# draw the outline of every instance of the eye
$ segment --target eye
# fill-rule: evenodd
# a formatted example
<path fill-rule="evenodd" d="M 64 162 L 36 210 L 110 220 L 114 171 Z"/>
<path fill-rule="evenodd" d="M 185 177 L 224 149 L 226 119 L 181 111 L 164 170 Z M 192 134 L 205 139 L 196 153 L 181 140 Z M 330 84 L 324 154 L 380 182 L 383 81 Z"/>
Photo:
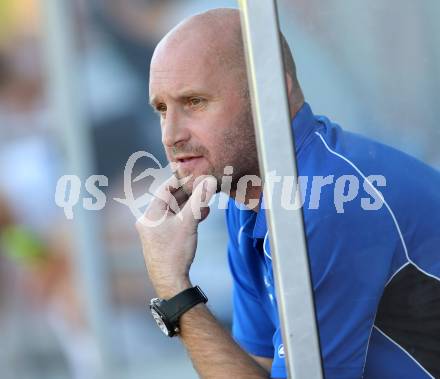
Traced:
<path fill-rule="evenodd" d="M 189 105 L 194 108 L 198 108 L 203 105 L 204 101 L 205 100 L 199 97 L 192 97 L 188 99 L 188 101 Z"/>
<path fill-rule="evenodd" d="M 167 108 L 165 104 L 161 103 L 156 106 L 155 110 L 157 113 L 164 114 L 166 112 Z"/>

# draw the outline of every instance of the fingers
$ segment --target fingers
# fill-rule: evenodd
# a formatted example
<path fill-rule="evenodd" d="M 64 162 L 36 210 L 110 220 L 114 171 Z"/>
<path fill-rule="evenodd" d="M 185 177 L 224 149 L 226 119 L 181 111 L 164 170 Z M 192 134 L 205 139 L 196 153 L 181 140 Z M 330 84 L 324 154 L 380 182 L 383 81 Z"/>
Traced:
<path fill-rule="evenodd" d="M 177 177 L 173 175 L 161 184 L 154 193 L 152 200 L 145 211 L 143 215 L 138 221 L 147 226 L 158 226 L 164 221 L 168 214 L 168 208 L 173 210 L 179 209 L 176 200 L 171 193 L 171 187 L 177 188 L 179 185 L 179 181 Z"/>
<path fill-rule="evenodd" d="M 159 209 L 159 211 L 166 210 L 170 204 L 171 194 L 172 191 L 170 187 L 174 188 L 178 188 L 180 186 L 178 178 L 174 175 L 173 175 L 159 186 L 153 195 L 153 199 L 147 209 L 153 212 Z"/>
<path fill-rule="evenodd" d="M 183 217 L 184 222 L 195 227 L 208 216 L 209 212 L 208 203 L 216 192 L 217 188 L 217 180 L 212 176 L 202 176 L 195 181 L 192 195 L 184 206 L 181 213 Z"/>
<path fill-rule="evenodd" d="M 154 206 L 164 208 L 168 205 L 168 201 L 172 192 L 180 186 L 179 179 L 174 175 L 172 175 L 160 185 L 158 189 L 154 193 L 154 198 L 153 202 L 155 202 Z"/>
<path fill-rule="evenodd" d="M 191 197 L 184 191 L 178 178 L 173 175 L 162 184 L 156 191 L 153 199 L 143 215 L 142 220 L 148 220 L 148 224 L 154 226 L 158 225 L 171 214 L 177 215 L 179 219 L 191 227 L 195 227 L 208 216 L 209 212 L 208 204 L 217 189 L 217 181 L 214 177 L 205 175 L 197 178 L 194 183 Z"/>
<path fill-rule="evenodd" d="M 181 211 L 188 200 L 189 199 L 189 195 L 181 188 L 180 188 L 174 192 L 172 192 L 169 202 L 169 210 L 172 214 L 176 215 L 180 215 L 180 211 Z M 181 216 L 178 217 L 181 219 Z"/>

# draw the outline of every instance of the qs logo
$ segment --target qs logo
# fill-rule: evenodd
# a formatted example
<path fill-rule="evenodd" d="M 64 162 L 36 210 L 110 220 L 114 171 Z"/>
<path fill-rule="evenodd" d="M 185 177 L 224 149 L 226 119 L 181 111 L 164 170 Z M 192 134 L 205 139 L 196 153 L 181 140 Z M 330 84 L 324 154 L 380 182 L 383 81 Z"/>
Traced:
<path fill-rule="evenodd" d="M 129 158 L 125 166 L 124 173 L 124 192 L 125 198 L 114 198 L 112 199 L 128 207 L 137 220 L 143 215 L 142 209 L 148 205 L 150 201 L 154 198 L 156 190 L 167 180 L 171 177 L 175 168 L 175 163 L 173 162 L 163 167 L 155 156 L 145 151 L 139 151 L 132 154 Z M 74 208 L 80 200 L 82 185 L 81 179 L 76 175 L 64 175 L 58 180 L 55 192 L 55 201 L 56 205 L 64 209 L 65 217 L 70 220 L 74 218 Z M 99 187 L 108 187 L 108 178 L 103 175 L 92 175 L 85 181 L 85 189 L 89 196 L 84 197 L 81 202 L 85 210 L 102 210 L 106 203 L 106 195 Z M 141 158 L 151 159 L 158 168 L 149 168 L 144 171 L 133 179 L 132 178 L 133 170 L 137 162 Z M 147 178 L 151 177 L 152 181 L 144 194 L 137 198 L 135 198 L 133 193 L 132 184 Z M 176 201 L 172 201 L 169 206 L 173 212 L 178 213 L 179 209 Z M 163 219 L 153 221 L 143 219 L 150 226 L 154 226 L 161 223 Z M 182 186 L 190 180 L 191 176 L 180 179 L 180 185 Z"/>

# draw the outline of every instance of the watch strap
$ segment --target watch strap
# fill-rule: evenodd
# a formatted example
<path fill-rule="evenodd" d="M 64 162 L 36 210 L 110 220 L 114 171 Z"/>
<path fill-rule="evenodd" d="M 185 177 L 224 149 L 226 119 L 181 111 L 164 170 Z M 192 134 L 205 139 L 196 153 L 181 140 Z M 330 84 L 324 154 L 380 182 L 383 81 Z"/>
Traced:
<path fill-rule="evenodd" d="M 183 291 L 176 295 L 172 298 L 168 300 L 164 300 L 161 304 L 161 309 L 168 319 L 172 323 L 176 322 L 180 317 L 183 314 L 196 305 L 200 303 L 206 303 L 208 300 L 206 296 L 200 288 L 199 286 L 194 286 L 196 287 L 189 288 Z"/>

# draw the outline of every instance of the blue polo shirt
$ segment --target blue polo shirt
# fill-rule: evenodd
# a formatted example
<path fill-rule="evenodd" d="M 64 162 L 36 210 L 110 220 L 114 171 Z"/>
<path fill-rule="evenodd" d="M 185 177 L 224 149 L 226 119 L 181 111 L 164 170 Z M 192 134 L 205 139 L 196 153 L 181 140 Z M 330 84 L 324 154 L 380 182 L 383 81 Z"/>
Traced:
<path fill-rule="evenodd" d="M 296 141 L 296 151 L 302 186 L 303 211 L 324 368 L 326 379 L 365 378 L 369 379 L 440 378 L 440 173 L 421 162 L 392 148 L 345 131 L 325 117 L 315 116 L 306 102 L 292 121 L 292 126 Z M 228 252 L 229 265 L 233 280 L 233 337 L 249 354 L 273 358 L 271 377 L 286 378 L 284 351 L 278 315 L 269 236 L 261 196 L 259 212 L 254 212 L 230 199 L 226 213 L 226 218 L 229 235 Z"/>

